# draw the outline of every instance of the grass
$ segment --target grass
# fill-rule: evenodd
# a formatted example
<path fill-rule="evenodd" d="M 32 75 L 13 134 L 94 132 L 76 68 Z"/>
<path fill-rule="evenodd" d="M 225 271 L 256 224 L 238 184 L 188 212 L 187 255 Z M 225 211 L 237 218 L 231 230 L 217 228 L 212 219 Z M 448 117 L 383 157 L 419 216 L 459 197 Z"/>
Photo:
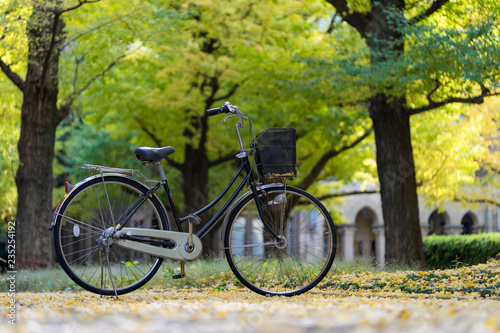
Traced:
<path fill-rule="evenodd" d="M 420 271 L 418 266 L 412 267 L 398 267 L 394 265 L 388 265 L 383 268 L 377 267 L 372 260 L 361 258 L 349 261 L 343 260 L 336 260 L 329 273 L 318 286 L 319 290 L 347 292 L 391 293 L 441 295 L 466 294 L 477 293 L 482 296 L 500 296 L 500 262 L 491 261 L 487 264 L 469 267 L 465 266 L 447 270 Z M 142 288 L 151 289 L 201 289 L 224 290 L 243 287 L 233 274 L 224 258 L 212 258 L 186 263 L 186 277 L 181 279 L 172 279 L 172 275 L 180 272 L 180 262 L 165 260 L 156 275 Z M 46 270 L 30 271 L 19 271 L 16 275 L 16 287 L 18 292 L 29 291 L 70 291 L 79 288 L 65 273 L 60 267 Z M 7 275 L 0 275 L 0 292 L 8 292 Z"/>
<path fill-rule="evenodd" d="M 28 291 L 53 291 L 70 290 L 78 287 L 66 274 L 62 269 L 58 268 L 48 269 L 32 271 L 28 270 L 20 271 L 17 272 L 15 282 L 17 292 Z M 8 292 L 7 278 L 11 275 L 3 274 L 0 277 L 1 284 L 0 285 L 0 292 Z"/>
<path fill-rule="evenodd" d="M 156 275 L 142 288 L 180 288 L 184 289 L 189 288 L 213 288 L 218 290 L 227 288 L 228 284 L 239 286 L 240 284 L 230 269 L 225 258 L 212 258 L 210 259 L 202 259 L 187 263 L 185 269 L 186 277 L 181 279 L 172 279 L 172 275 L 180 272 L 180 263 L 175 261 L 165 260 Z M 57 268 L 32 271 L 19 271 L 16 275 L 16 287 L 18 292 L 29 291 L 67 291 L 80 288 L 71 280 L 61 268 Z M 326 279 L 334 276 L 348 274 L 355 274 L 363 272 L 376 273 L 382 271 L 381 269 L 376 267 L 372 260 L 364 258 L 357 258 L 359 259 L 348 261 L 339 259 L 335 261 Z M 0 292 L 8 292 L 7 275 L 0 275 Z M 393 272 L 409 269 L 397 267 L 393 265 L 387 265 L 383 271 Z"/>

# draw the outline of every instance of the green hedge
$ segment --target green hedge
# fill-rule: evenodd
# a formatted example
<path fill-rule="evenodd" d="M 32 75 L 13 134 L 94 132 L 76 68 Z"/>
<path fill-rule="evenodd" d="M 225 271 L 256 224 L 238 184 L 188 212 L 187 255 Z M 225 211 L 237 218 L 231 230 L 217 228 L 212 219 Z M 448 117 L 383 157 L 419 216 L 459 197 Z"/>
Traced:
<path fill-rule="evenodd" d="M 473 265 L 486 262 L 500 252 L 500 233 L 481 233 L 483 234 L 439 236 L 433 235 L 425 237 L 423 241 L 425 254 L 428 268 L 433 269 L 448 268 L 464 265 Z"/>

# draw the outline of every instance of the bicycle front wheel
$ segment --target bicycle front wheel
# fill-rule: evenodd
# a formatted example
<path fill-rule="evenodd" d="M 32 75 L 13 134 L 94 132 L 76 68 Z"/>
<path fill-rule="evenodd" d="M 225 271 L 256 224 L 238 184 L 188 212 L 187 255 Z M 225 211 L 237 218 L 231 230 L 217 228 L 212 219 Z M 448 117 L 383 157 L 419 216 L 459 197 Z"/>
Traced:
<path fill-rule="evenodd" d="M 142 195 L 148 191 L 147 187 L 134 179 L 122 176 L 104 175 L 89 180 L 72 191 L 61 207 L 58 213 L 54 230 L 54 238 L 56 253 L 62 267 L 71 279 L 80 286 L 92 292 L 103 295 L 125 294 L 139 288 L 152 278 L 162 264 L 162 259 L 151 255 L 119 247 L 111 242 L 107 243 L 102 241 L 102 237 L 105 230 L 115 226 L 122 216 L 131 215 L 125 227 L 168 230 L 168 224 L 165 210 L 155 194 L 147 199 L 137 210 L 129 209 L 142 200 Z"/>
<path fill-rule="evenodd" d="M 334 260 L 337 243 L 336 231 L 331 217 L 324 206 L 314 197 L 301 189 L 279 185 L 266 187 L 259 193 L 259 200 L 265 221 L 261 220 L 254 197 L 250 195 L 237 205 L 230 215 L 224 237 L 224 248 L 229 265 L 239 281 L 252 290 L 263 295 L 274 295 L 293 296 L 306 292 L 318 284 L 328 272 Z M 280 241 L 272 234 L 271 230 L 279 237 Z"/>

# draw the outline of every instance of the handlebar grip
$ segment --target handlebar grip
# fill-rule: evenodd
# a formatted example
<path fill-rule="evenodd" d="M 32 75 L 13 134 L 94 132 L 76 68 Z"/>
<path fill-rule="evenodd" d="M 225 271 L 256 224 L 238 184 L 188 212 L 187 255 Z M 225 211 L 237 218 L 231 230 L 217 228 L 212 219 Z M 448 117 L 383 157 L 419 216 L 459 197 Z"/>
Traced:
<path fill-rule="evenodd" d="M 223 113 L 229 113 L 230 111 L 229 107 L 226 105 L 224 105 L 218 108 L 215 108 L 206 110 L 208 116 L 214 116 Z"/>
<path fill-rule="evenodd" d="M 213 116 L 223 113 L 222 108 L 223 107 L 218 107 L 220 108 L 215 108 L 207 110 L 206 111 L 208 115 L 209 116 Z"/>

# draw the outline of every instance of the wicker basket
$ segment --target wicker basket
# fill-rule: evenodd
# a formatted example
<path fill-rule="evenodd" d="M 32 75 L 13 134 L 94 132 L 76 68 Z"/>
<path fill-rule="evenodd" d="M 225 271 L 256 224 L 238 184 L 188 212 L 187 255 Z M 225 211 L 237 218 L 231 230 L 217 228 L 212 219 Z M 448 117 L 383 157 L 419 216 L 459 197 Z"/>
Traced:
<path fill-rule="evenodd" d="M 293 179 L 297 174 L 296 149 L 295 129 L 291 128 L 271 128 L 263 132 L 259 133 L 252 143 L 251 147 L 254 151 L 254 156 L 259 174 L 262 177 L 270 179 L 275 178 L 286 178 Z"/>

